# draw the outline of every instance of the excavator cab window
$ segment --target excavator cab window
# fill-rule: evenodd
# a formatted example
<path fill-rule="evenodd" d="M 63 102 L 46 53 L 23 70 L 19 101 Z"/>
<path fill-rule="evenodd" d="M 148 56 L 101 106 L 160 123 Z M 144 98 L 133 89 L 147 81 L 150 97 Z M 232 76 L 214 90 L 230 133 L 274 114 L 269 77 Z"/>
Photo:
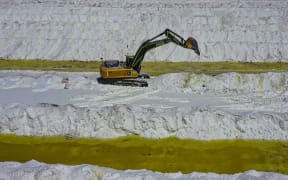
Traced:
<path fill-rule="evenodd" d="M 108 68 L 117 67 L 119 67 L 119 61 L 117 60 L 107 60 L 109 61 L 104 61 L 104 66 Z"/>

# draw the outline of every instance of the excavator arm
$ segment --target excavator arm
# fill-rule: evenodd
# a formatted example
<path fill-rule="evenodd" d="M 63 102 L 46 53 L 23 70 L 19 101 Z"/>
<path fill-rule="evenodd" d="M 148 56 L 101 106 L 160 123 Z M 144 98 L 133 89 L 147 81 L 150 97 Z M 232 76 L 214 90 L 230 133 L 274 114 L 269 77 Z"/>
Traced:
<path fill-rule="evenodd" d="M 141 69 L 141 64 L 143 60 L 146 53 L 150 50 L 159 47 L 168 43 L 172 42 L 182 47 L 194 50 L 194 52 L 198 55 L 200 55 L 200 52 L 198 48 L 198 44 L 196 40 L 192 37 L 190 37 L 186 40 L 185 40 L 179 35 L 169 29 L 166 29 L 165 31 L 154 37 L 143 42 L 136 52 L 136 54 L 126 60 L 127 66 L 131 67 L 139 73 L 140 73 Z M 158 40 L 157 39 L 165 34 L 165 38 Z"/>

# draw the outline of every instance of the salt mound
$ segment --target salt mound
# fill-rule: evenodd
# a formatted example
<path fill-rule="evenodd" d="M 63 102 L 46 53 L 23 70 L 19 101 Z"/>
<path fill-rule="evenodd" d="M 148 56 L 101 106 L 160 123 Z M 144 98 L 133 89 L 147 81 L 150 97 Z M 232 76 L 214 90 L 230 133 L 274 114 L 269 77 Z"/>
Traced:
<path fill-rule="evenodd" d="M 252 170 L 241 173 L 229 175 L 227 174 L 203 173 L 194 172 L 189 174 L 175 173 L 164 173 L 154 172 L 146 170 L 127 170 L 123 171 L 106 168 L 90 165 L 85 165 L 69 166 L 58 164 L 50 165 L 32 160 L 28 162 L 24 163 L 12 162 L 0 162 L 0 179 L 18 179 L 35 180 L 66 179 L 77 180 L 75 179 L 88 180 L 92 179 L 115 180 L 129 180 L 127 179 L 140 180 L 146 179 L 153 180 L 157 180 L 161 179 L 170 180 L 170 179 L 179 180 L 187 179 L 200 180 L 204 179 L 211 180 L 223 180 L 227 179 L 232 180 L 258 180 L 262 179 L 277 180 L 283 180 L 288 178 L 288 176 L 282 174 L 266 172 L 261 172 Z"/>

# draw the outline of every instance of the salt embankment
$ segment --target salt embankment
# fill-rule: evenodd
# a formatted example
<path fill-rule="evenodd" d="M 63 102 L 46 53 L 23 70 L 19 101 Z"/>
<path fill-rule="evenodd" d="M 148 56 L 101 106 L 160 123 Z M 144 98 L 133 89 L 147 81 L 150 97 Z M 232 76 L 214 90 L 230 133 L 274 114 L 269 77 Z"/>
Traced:
<path fill-rule="evenodd" d="M 176 61 L 232 61 L 255 62 L 259 61 L 288 62 L 288 19 L 287 12 L 288 2 L 284 0 L 256 0 L 208 0 L 204 1 L 196 0 L 163 0 L 90 0 L 86 1 L 72 0 L 23 0 L 19 1 L 3 0 L 0 3 L 0 58 L 6 58 L 68 60 L 100 60 L 100 58 L 109 59 L 125 59 L 125 54 L 133 55 L 144 40 L 149 39 L 169 28 L 186 38 L 191 35 L 198 40 L 201 53 L 200 58 L 193 52 L 171 44 L 156 49 L 148 53 L 145 60 Z"/>
<path fill-rule="evenodd" d="M 135 107 L 127 105 L 116 105 L 94 109 L 82 108 L 76 107 L 72 105 L 65 105 L 61 106 L 46 104 L 39 104 L 34 106 L 18 105 L 0 105 L 0 132 L 7 134 L 13 133 L 19 135 L 46 136 L 53 136 L 58 135 L 78 137 L 112 138 L 122 136 L 136 134 L 144 137 L 153 138 L 162 138 L 172 136 L 183 138 L 189 138 L 206 140 L 217 139 L 275 139 L 288 140 L 288 112 L 283 113 L 265 112 L 229 112 L 222 110 L 213 109 L 206 107 L 178 109 L 179 108 L 169 108 L 159 109 L 153 108 Z"/>

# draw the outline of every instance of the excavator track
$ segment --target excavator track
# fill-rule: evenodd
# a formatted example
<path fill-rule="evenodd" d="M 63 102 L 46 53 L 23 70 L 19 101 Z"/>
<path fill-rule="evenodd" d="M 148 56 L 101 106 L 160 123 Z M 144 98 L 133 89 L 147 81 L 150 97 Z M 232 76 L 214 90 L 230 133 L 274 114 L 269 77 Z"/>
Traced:
<path fill-rule="evenodd" d="M 147 82 L 143 80 L 133 79 L 105 79 L 100 77 L 98 78 L 97 79 L 98 83 L 102 84 L 111 85 L 125 86 L 140 87 L 148 87 L 148 83 Z"/>

